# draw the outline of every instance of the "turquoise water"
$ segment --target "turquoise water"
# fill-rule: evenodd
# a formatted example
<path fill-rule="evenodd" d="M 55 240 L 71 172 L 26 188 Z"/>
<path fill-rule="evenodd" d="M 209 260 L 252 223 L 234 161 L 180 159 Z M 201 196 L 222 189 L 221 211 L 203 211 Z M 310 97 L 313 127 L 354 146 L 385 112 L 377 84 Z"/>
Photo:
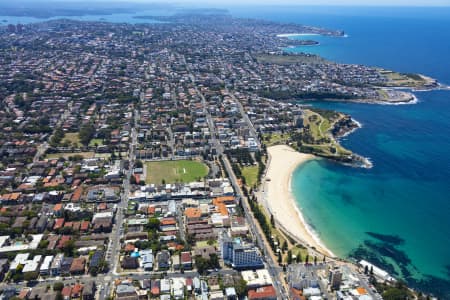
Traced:
<path fill-rule="evenodd" d="M 406 281 L 413 286 L 438 295 L 445 299 L 450 299 L 450 105 L 450 91 L 416 92 L 420 102 L 415 105 L 401 105 L 397 106 L 316 102 L 308 103 L 324 108 L 334 109 L 348 113 L 363 124 L 363 128 L 341 140 L 344 146 L 364 156 L 369 157 L 374 164 L 372 169 L 360 169 L 342 166 L 325 160 L 311 161 L 300 167 L 293 174 L 292 186 L 297 201 L 307 221 L 329 248 L 338 255 L 345 257 L 365 258 Z M 281 21 L 303 23 L 345 30 L 348 38 L 310 37 L 305 38 L 318 40 L 321 45 L 293 48 L 288 51 L 315 53 L 331 60 L 348 63 L 357 63 L 388 68 L 403 72 L 419 72 L 436 78 L 443 83 L 450 83 L 450 8 L 334 8 L 326 9 L 309 7 L 305 8 L 248 10 L 238 9 L 238 14 Z"/>

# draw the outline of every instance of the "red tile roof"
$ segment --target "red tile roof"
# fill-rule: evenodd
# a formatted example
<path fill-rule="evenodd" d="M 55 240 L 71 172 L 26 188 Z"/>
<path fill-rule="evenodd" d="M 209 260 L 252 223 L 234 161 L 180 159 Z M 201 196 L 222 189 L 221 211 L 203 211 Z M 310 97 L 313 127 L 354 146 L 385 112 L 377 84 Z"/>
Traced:
<path fill-rule="evenodd" d="M 63 227 L 64 223 L 64 218 L 60 218 L 56 219 L 54 224 L 53 229 L 58 229 Z"/>
<path fill-rule="evenodd" d="M 274 287 L 272 286 L 263 286 L 265 287 L 260 287 L 256 289 L 250 290 L 248 292 L 248 297 L 250 300 L 253 299 L 261 299 L 272 298 L 276 298 L 276 292 Z"/>
<path fill-rule="evenodd" d="M 72 288 L 70 286 L 66 286 L 62 289 L 61 293 L 63 297 L 69 297 L 70 299 Z"/>

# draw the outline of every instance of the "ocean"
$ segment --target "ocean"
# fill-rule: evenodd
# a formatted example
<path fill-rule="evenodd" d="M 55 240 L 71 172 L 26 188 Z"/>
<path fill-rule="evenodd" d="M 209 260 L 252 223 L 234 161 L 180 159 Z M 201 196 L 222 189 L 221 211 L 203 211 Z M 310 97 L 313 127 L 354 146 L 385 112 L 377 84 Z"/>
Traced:
<path fill-rule="evenodd" d="M 419 102 L 411 105 L 376 105 L 310 101 L 306 103 L 347 113 L 362 124 L 362 128 L 341 140 L 344 146 L 359 154 L 370 158 L 374 165 L 370 170 L 343 166 L 322 159 L 308 162 L 297 169 L 293 174 L 292 187 L 296 200 L 307 221 L 323 242 L 337 255 L 356 259 L 365 258 L 417 288 L 434 293 L 444 299 L 450 298 L 450 91 L 416 92 Z M 288 51 L 314 53 L 334 61 L 378 66 L 402 72 L 421 73 L 435 78 L 444 83 L 450 84 L 450 8 L 324 7 L 316 6 L 302 7 L 241 6 L 228 8 L 233 16 L 259 18 L 283 22 L 292 22 L 344 30 L 349 37 L 344 38 L 314 37 L 321 45 L 292 48 Z M 140 12 L 133 14 L 119 14 L 96 16 L 70 17 L 75 19 L 133 23 L 150 21 L 131 18 L 135 15 L 156 14 L 152 12 Z M 4 23 L 32 23 L 43 19 L 0 16 Z"/>
<path fill-rule="evenodd" d="M 369 260 L 414 287 L 433 293 L 445 299 L 450 299 L 450 91 L 415 92 L 419 100 L 418 104 L 404 105 L 376 105 L 309 101 L 313 106 L 341 111 L 349 114 L 362 124 L 362 128 L 341 140 L 343 146 L 370 159 L 374 165 L 370 170 L 343 166 L 323 159 L 311 161 L 299 167 L 293 174 L 292 187 L 297 203 L 308 223 L 328 248 L 341 257 Z M 348 37 L 344 38 L 322 37 L 295 37 L 320 41 L 319 46 L 306 46 L 288 49 L 289 51 L 313 53 L 338 62 L 362 64 L 387 68 L 402 72 L 420 73 L 436 78 L 442 83 L 450 84 L 450 8 L 405 8 L 337 7 L 273 8 L 257 10 L 237 9 L 235 15 L 256 17 L 285 22 L 293 22 L 344 30 Z"/>

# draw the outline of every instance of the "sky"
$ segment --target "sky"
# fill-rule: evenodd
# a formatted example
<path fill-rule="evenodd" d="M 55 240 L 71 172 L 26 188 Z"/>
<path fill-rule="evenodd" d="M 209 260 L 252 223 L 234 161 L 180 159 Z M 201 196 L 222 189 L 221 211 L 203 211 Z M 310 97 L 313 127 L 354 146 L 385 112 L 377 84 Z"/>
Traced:
<path fill-rule="evenodd" d="M 202 3 L 214 5 L 220 4 L 221 5 L 228 4 L 232 5 L 241 4 L 263 4 L 304 5 L 349 5 L 392 6 L 450 6 L 450 0 L 177 0 L 173 1 L 161 0 L 129 0 L 127 1 L 144 2 L 162 2 L 185 3 Z M 99 1 L 109 1 L 107 0 L 96 0 Z M 114 0 L 117 1 L 124 1 L 122 0 Z"/>
<path fill-rule="evenodd" d="M 102 2 L 128 2 L 151 3 L 156 3 L 191 4 L 207 4 L 211 6 L 245 5 L 303 5 L 322 5 L 337 6 L 341 5 L 364 6 L 450 6 L 450 0 L 91 0 L 89 1 Z M 73 2 L 82 1 L 84 0 L 55 0 L 62 2 Z M 39 0 L 35 0 L 32 2 L 39 2 Z"/>

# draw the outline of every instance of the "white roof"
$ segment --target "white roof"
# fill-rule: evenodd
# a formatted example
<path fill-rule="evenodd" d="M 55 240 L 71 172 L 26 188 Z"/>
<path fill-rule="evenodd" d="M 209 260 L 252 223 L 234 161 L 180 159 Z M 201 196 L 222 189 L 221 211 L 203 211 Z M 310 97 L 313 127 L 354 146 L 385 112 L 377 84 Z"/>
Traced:
<path fill-rule="evenodd" d="M 93 219 L 93 221 L 98 218 L 104 218 L 113 217 L 113 212 L 102 212 L 94 214 Z"/>
<path fill-rule="evenodd" d="M 20 264 L 24 265 L 26 262 L 29 256 L 29 253 L 20 253 L 16 255 L 15 259 L 11 262 L 10 266 L 10 270 L 14 270 L 18 268 L 16 267 Z"/>
<path fill-rule="evenodd" d="M 49 270 L 50 268 L 51 263 L 53 260 L 54 256 L 50 255 L 51 256 L 45 256 L 45 257 L 41 265 L 40 269 L 43 270 Z"/>
<path fill-rule="evenodd" d="M 319 288 L 315 288 L 309 287 L 311 288 L 307 288 L 303 289 L 303 295 L 308 296 L 317 296 L 321 295 L 321 292 Z"/>
<path fill-rule="evenodd" d="M 364 260 L 361 260 L 359 263 L 364 267 L 373 268 L 373 273 L 377 276 L 390 281 L 395 279 L 389 275 L 389 273 L 372 264 L 371 263 Z"/>
<path fill-rule="evenodd" d="M 268 270 L 264 269 L 243 271 L 241 272 L 242 278 L 246 281 L 248 286 L 254 286 L 252 287 L 261 286 L 272 285 L 272 280 Z"/>
<path fill-rule="evenodd" d="M 15 244 L 14 242 L 12 245 L 8 246 L 3 246 L 6 241 L 9 237 L 10 236 L 0 236 L 0 252 L 5 252 L 20 251 L 25 250 L 36 249 L 43 236 L 43 234 L 38 234 L 30 236 L 33 238 L 31 242 L 27 243 Z"/>
<path fill-rule="evenodd" d="M 170 286 L 171 288 L 170 281 L 169 279 L 168 279 L 162 279 L 160 282 L 160 290 L 162 293 L 169 292 L 170 292 Z"/>

